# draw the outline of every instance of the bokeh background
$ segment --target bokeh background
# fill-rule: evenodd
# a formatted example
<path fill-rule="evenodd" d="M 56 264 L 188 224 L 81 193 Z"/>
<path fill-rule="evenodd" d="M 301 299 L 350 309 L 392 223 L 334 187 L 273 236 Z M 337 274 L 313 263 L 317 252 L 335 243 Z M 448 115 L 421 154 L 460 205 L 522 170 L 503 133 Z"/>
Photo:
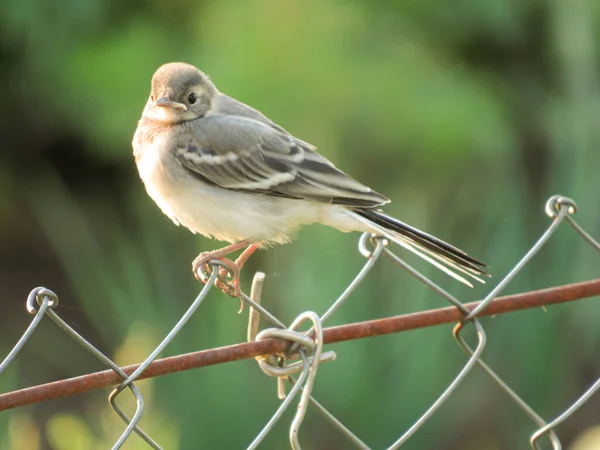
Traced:
<path fill-rule="evenodd" d="M 492 283 L 470 290 L 405 254 L 407 260 L 464 301 L 480 299 L 520 258 L 550 222 L 543 212 L 544 200 L 556 193 L 574 197 L 580 206 L 578 221 L 596 237 L 600 236 L 599 180 L 600 176 L 600 3 L 596 0 L 397 0 L 275 0 L 146 2 L 9 0 L 0 3 L 0 137 L 0 355 L 6 354 L 30 321 L 23 302 L 34 286 L 47 286 L 60 294 L 59 314 L 88 339 L 123 365 L 141 361 L 170 329 L 201 288 L 191 275 L 190 262 L 199 252 L 219 245 L 174 226 L 147 197 L 134 165 L 130 142 L 148 93 L 151 75 L 160 64 L 176 60 L 191 62 L 209 73 L 221 90 L 256 107 L 297 136 L 312 143 L 341 168 L 394 200 L 385 211 L 457 245 L 492 266 Z M 450 325 L 337 345 L 338 361 L 320 367 L 314 395 L 360 437 L 377 449 L 389 445 L 423 413 L 459 370 L 466 358 L 452 339 Z M 600 310 L 596 299 L 482 320 L 489 337 L 484 359 L 547 420 L 560 412 L 600 374 Z M 139 382 L 147 404 L 141 426 L 166 449 L 230 449 L 247 447 L 278 406 L 274 383 L 250 360 Z M 294 243 L 255 254 L 244 271 L 243 284 L 247 289 L 254 270 L 267 273 L 263 304 L 288 323 L 305 310 L 325 311 L 364 263 L 356 248 L 358 236 L 315 226 L 301 231 Z M 476 369 L 436 414 L 405 447 L 409 449 L 524 449 L 536 426 L 487 378 Z M 0 449 L 109 449 L 124 428 L 106 402 L 107 390 L 0 413 Z M 444 301 L 384 259 L 329 324 L 341 324 L 444 306 Z M 102 369 L 95 360 L 46 320 L 0 381 L 0 392 Z M 505 292 L 512 293 L 598 277 L 599 258 L 565 226 Z M 245 340 L 246 314 L 237 315 L 238 303 L 215 290 L 164 355 L 235 343 Z M 310 410 L 300 435 L 307 449 L 344 449 L 350 446 L 316 413 Z M 596 397 L 557 430 L 567 446 L 600 424 L 600 397 Z M 268 449 L 286 449 L 289 412 L 262 446 Z M 124 448 L 147 448 L 137 436 L 132 436 Z"/>

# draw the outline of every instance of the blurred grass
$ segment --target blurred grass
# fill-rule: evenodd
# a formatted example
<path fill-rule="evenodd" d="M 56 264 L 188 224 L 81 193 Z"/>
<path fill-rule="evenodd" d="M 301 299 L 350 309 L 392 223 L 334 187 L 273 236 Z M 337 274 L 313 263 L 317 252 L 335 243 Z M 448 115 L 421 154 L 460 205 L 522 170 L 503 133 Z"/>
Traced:
<path fill-rule="evenodd" d="M 198 252 L 218 245 L 176 227 L 158 211 L 144 192 L 132 162 L 130 140 L 147 96 L 151 74 L 163 62 L 185 59 L 207 71 L 221 90 L 258 108 L 294 134 L 314 144 L 337 165 L 395 201 L 385 210 L 462 248 L 492 265 L 493 284 L 508 272 L 549 223 L 543 214 L 543 201 L 555 192 L 574 197 L 580 205 L 578 220 L 592 235 L 600 235 L 597 188 L 600 138 L 599 41 L 600 8 L 595 0 L 566 1 L 462 0 L 449 4 L 433 1 L 358 2 L 281 0 L 149 3 L 130 3 L 71 0 L 46 4 L 31 1 L 0 3 L 0 77 L 6 87 L 6 107 L 0 111 L 5 150 L 0 156 L 0 229 L 6 263 L 0 269 L 5 303 L 24 294 L 11 285 L 37 286 L 51 272 L 62 302 L 57 312 L 73 316 L 78 330 L 125 364 L 137 362 L 172 326 L 199 291 L 188 266 Z M 338 360 L 320 369 L 315 396 L 374 449 L 388 445 L 430 405 L 461 367 L 464 357 L 445 327 L 337 345 Z M 598 375 L 599 310 L 593 301 L 484 320 L 489 342 L 484 357 L 543 417 L 553 417 Z M 168 448 L 241 448 L 250 442 L 278 406 L 273 385 L 250 360 L 142 382 L 152 403 L 143 416 L 150 435 Z M 324 311 L 364 263 L 356 250 L 356 237 L 320 227 L 308 227 L 291 244 L 261 252 L 250 260 L 242 282 L 247 286 L 254 270 L 266 271 L 264 304 L 287 323 L 303 310 Z M 534 427 L 482 374 L 473 373 L 432 420 L 410 441 L 406 448 L 522 448 Z M 42 405 L 0 415 L 0 449 L 68 448 L 79 435 L 79 448 L 106 448 L 122 428 L 115 414 L 95 399 L 82 402 L 78 397 L 56 409 Z M 331 322 L 337 324 L 444 306 L 443 301 L 383 260 Z M 1 382 L 2 392 L 57 376 L 74 376 L 95 365 L 76 345 L 45 323 Z M 515 292 L 597 277 L 597 256 L 566 229 L 562 230 L 506 291 Z M 234 314 L 239 304 L 215 292 L 165 353 L 172 354 L 239 342 L 245 338 L 245 317 Z M 346 443 L 320 418 L 311 412 L 300 436 L 307 448 L 346 448 Z M 483 297 L 491 285 L 470 291 L 408 256 L 409 261 L 466 302 Z M 19 302 L 12 321 L 7 317 L 0 348 L 9 349 L 27 319 Z M 581 413 L 559 430 L 569 440 L 597 421 L 597 415 Z M 287 441 L 288 413 L 263 448 L 282 448 Z M 38 249 L 41 241 L 51 250 L 54 260 Z M 142 444 L 134 437 L 128 449 Z"/>

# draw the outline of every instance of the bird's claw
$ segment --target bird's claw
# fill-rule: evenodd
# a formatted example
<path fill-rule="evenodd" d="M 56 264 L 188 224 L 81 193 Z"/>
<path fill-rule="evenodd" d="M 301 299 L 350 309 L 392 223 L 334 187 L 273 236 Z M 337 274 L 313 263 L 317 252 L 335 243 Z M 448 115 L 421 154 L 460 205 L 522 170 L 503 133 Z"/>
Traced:
<path fill-rule="evenodd" d="M 209 252 L 200 254 L 193 262 L 192 267 L 195 278 L 205 284 L 209 281 L 212 271 L 218 266 L 219 271 L 215 282 L 215 286 L 231 297 L 238 298 L 241 296 L 240 282 L 239 277 L 240 269 L 236 263 L 224 257 L 215 257 Z M 211 264 L 211 261 L 219 261 L 223 264 Z"/>

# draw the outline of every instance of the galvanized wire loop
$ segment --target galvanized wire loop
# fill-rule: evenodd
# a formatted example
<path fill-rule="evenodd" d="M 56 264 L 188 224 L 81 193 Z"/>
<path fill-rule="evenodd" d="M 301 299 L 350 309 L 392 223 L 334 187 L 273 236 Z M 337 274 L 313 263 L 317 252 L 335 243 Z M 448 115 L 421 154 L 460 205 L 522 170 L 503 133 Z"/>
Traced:
<path fill-rule="evenodd" d="M 256 340 L 278 337 L 295 342 L 301 346 L 297 351 L 301 358 L 301 366 L 295 365 L 287 368 L 283 367 L 283 371 L 277 372 L 278 367 L 273 367 L 264 359 L 257 360 L 262 370 L 270 376 L 277 376 L 280 380 L 287 379 L 292 373 L 302 372 L 299 382 L 295 383 L 290 393 L 283 398 L 283 402 L 267 424 L 248 448 L 253 449 L 259 445 L 283 414 L 297 394 L 302 388 L 302 394 L 295 417 L 290 427 L 290 442 L 293 450 L 301 449 L 298 439 L 298 431 L 306 413 L 307 406 L 311 399 L 311 393 L 319 363 L 323 360 L 327 361 L 335 359 L 335 353 L 330 352 L 328 357 L 321 353 L 323 342 L 322 325 L 318 315 L 313 312 L 305 312 L 294 321 L 288 330 L 270 329 L 264 330 L 256 336 Z M 312 320 L 315 336 L 314 340 L 294 331 L 304 320 Z M 314 351 L 314 358 L 308 358 L 306 350 Z M 281 355 L 280 365 L 284 364 L 285 356 Z"/>
<path fill-rule="evenodd" d="M 382 248 L 388 245 L 388 241 L 384 238 L 370 233 L 363 233 L 359 239 L 358 244 L 358 249 L 362 256 L 368 259 L 373 258 L 377 258 L 381 252 Z M 369 244 L 375 248 L 371 249 L 369 248 Z"/>
<path fill-rule="evenodd" d="M 299 346 L 307 357 L 310 364 L 314 364 L 314 356 L 311 356 L 318 344 L 313 338 L 295 330 L 303 320 L 295 321 L 289 329 L 281 329 L 271 328 L 263 330 L 257 334 L 255 340 L 259 341 L 263 339 L 277 338 L 287 340 Z M 297 355 L 300 349 L 296 348 L 293 353 L 289 353 L 279 355 L 274 358 L 257 358 L 257 362 L 265 374 L 272 377 L 284 378 L 302 371 L 303 365 L 302 361 L 286 364 L 287 360 Z M 337 357 L 334 351 L 321 353 L 319 363 L 332 361 Z M 317 314 L 310 312 L 305 312 L 300 318 L 307 316 L 313 318 Z"/>
<path fill-rule="evenodd" d="M 46 298 L 49 300 L 47 307 L 52 308 L 56 308 L 59 302 L 58 297 L 54 292 L 46 288 L 42 287 L 37 287 L 32 290 L 28 296 L 26 302 L 26 308 L 29 313 L 33 315 L 36 314 Z"/>
<path fill-rule="evenodd" d="M 576 213 L 578 209 L 577 205 L 573 199 L 560 195 L 554 195 L 547 200 L 545 207 L 545 211 L 547 215 L 551 218 L 555 218 L 561 210 L 565 209 L 570 216 Z"/>
<path fill-rule="evenodd" d="M 266 329 L 254 336 L 257 325 L 252 315 L 249 319 L 249 338 L 251 342 L 274 338 L 284 339 L 297 344 L 295 352 L 300 356 L 301 361 L 287 365 L 285 364 L 290 355 L 281 354 L 276 358 L 257 358 L 258 365 L 264 373 L 281 381 L 288 379 L 291 375 L 301 372 L 300 382 L 294 385 L 291 392 L 286 396 L 282 392 L 281 383 L 279 383 L 279 395 L 283 402 L 271 419 L 248 448 L 255 448 L 266 436 L 289 406 L 301 388 L 302 393 L 295 417 L 290 427 L 290 441 L 292 449 L 297 450 L 301 448 L 298 439 L 298 432 L 305 415 L 308 405 L 311 400 L 311 393 L 319 363 L 335 360 L 335 352 L 322 353 L 323 339 L 322 322 L 316 313 L 307 311 L 294 320 L 288 329 Z M 251 296 L 259 304 L 261 292 L 263 277 L 255 277 Z M 310 337 L 302 333 L 295 331 L 305 320 L 309 320 L 313 323 L 314 337 Z"/>
<path fill-rule="evenodd" d="M 304 349 L 300 348 L 296 353 L 301 357 L 301 361 L 279 367 L 278 358 L 274 355 L 270 355 L 260 358 L 256 358 L 261 370 L 270 376 L 278 377 L 278 390 L 279 398 L 285 401 L 277 412 L 283 412 L 291 401 L 297 393 L 299 389 L 304 391 L 305 387 L 302 383 L 298 384 L 292 375 L 298 372 L 304 373 L 307 364 L 314 364 L 314 355 L 307 360 Z M 248 299 L 252 301 L 254 306 L 250 306 L 247 336 L 248 342 L 256 342 L 260 318 L 260 314 L 254 307 L 260 305 L 263 285 L 265 278 L 265 273 L 257 272 L 254 276 L 250 295 Z M 308 400 L 316 409 L 324 417 L 353 444 L 362 449 L 369 449 L 364 443 L 318 402 L 311 395 Z M 276 414 L 251 445 L 257 445 L 268 433 L 281 415 Z M 334 360 L 336 356 L 335 352 L 328 351 L 321 354 L 319 362 L 327 362 Z M 287 380 L 293 385 L 292 391 L 286 396 L 284 387 L 280 381 Z M 268 333 L 262 335 L 263 339 L 268 337 Z M 279 332 L 288 330 L 275 329 Z M 314 344 L 312 338 L 310 344 Z"/>

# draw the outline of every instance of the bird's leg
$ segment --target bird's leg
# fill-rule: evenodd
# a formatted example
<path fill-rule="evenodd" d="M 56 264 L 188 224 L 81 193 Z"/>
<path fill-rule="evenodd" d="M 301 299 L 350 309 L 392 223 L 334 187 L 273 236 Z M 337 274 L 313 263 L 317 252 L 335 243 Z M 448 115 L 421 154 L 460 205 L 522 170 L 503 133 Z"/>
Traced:
<path fill-rule="evenodd" d="M 239 275 L 241 270 L 243 266 L 250 257 L 258 248 L 258 244 L 250 244 L 240 255 L 233 263 L 235 267 L 234 271 L 230 272 L 234 275 L 232 279 L 233 287 L 233 293 L 229 287 L 227 294 L 239 298 L 241 297 L 240 280 Z M 243 312 L 244 305 L 243 300 L 241 303 L 239 313 Z"/>
<path fill-rule="evenodd" d="M 194 261 L 192 265 L 195 277 L 201 282 L 205 282 L 204 271 L 208 271 L 208 265 L 210 261 L 216 259 L 222 261 L 228 268 L 220 268 L 220 276 L 224 278 L 230 276 L 233 287 L 221 279 L 216 282 L 216 286 L 223 290 L 223 292 L 234 297 L 240 297 L 241 293 L 239 275 L 241 269 L 250 256 L 258 249 L 258 244 L 251 244 L 246 240 L 230 245 L 221 249 L 201 253 Z M 247 246 L 247 247 L 234 262 L 224 257 L 225 256 Z"/>
<path fill-rule="evenodd" d="M 250 257 L 258 248 L 259 244 L 250 244 L 240 255 L 235 261 L 235 263 L 238 267 L 240 270 L 246 262 Z"/>
<path fill-rule="evenodd" d="M 230 269 L 220 268 L 220 274 L 223 278 L 217 280 L 214 284 L 225 293 L 235 298 L 240 298 L 240 307 L 238 314 L 244 311 L 244 303 L 241 298 L 240 277 L 240 271 L 245 263 L 258 247 L 258 244 L 250 244 L 240 255 L 237 259 L 233 262 L 225 258 L 221 259 L 228 267 Z M 230 282 L 223 281 L 224 278 L 228 276 L 232 279 Z"/>

